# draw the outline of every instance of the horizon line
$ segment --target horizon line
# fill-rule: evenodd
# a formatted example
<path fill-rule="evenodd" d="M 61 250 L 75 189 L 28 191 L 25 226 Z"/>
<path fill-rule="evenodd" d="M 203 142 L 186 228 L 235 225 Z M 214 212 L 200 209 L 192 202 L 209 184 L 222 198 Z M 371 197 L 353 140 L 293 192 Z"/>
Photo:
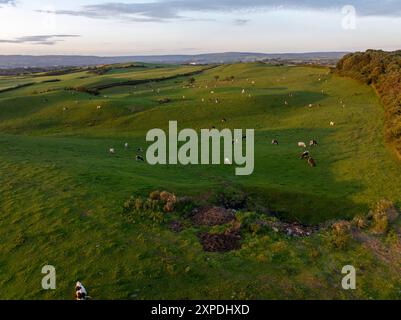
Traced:
<path fill-rule="evenodd" d="M 194 54 L 182 53 L 184 54 L 176 53 L 145 54 L 119 55 L 107 55 L 85 54 L 0 54 L 1 57 L 14 56 L 29 56 L 33 57 L 54 56 L 70 56 L 93 57 L 107 58 L 120 57 L 131 57 L 142 56 L 146 57 L 161 56 L 197 56 L 202 55 L 225 54 L 249 54 L 272 55 L 299 54 L 313 54 L 336 53 L 346 53 L 357 52 L 361 50 L 352 51 L 348 50 L 337 50 L 335 51 L 313 51 L 275 52 L 256 52 L 238 51 L 227 51 L 217 52 L 193 53 Z M 387 52 L 398 51 L 396 50 L 392 50 Z M 370 50 L 368 49 L 362 50 L 363 51 Z M 373 49 L 376 50 L 381 50 L 379 49 Z"/>

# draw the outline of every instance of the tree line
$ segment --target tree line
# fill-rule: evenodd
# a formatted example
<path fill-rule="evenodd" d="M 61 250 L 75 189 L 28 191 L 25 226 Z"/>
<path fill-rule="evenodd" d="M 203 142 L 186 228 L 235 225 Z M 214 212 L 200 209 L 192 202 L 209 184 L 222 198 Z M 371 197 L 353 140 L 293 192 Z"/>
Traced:
<path fill-rule="evenodd" d="M 356 79 L 374 87 L 381 98 L 385 111 L 385 139 L 394 146 L 401 157 L 401 50 L 392 52 L 387 52 L 379 50 L 368 50 L 365 52 L 358 52 L 349 54 L 343 57 L 338 63 L 335 71 L 341 75 L 350 77 Z"/>

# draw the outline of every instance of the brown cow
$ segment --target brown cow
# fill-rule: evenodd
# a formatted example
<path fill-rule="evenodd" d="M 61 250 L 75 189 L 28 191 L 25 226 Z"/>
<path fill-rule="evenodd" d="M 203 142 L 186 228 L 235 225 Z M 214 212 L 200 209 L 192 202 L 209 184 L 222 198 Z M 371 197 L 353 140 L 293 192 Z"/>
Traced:
<path fill-rule="evenodd" d="M 317 166 L 315 160 L 311 157 L 309 157 L 308 160 L 308 164 L 312 167 L 316 167 Z"/>

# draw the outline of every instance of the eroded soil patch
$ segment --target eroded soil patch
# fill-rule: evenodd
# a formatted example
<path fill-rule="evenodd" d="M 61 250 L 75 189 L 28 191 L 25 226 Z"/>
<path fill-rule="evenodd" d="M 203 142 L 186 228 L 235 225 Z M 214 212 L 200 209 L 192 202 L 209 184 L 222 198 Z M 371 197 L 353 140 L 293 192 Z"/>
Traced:
<path fill-rule="evenodd" d="M 231 222 L 235 220 L 234 211 L 219 207 L 207 207 L 205 208 L 195 209 L 192 218 L 192 222 L 197 226 L 212 226 L 223 225 Z"/>
<path fill-rule="evenodd" d="M 210 233 L 204 232 L 198 234 L 198 237 L 203 248 L 205 252 L 226 252 L 234 250 L 239 250 L 241 247 L 241 235 L 239 230 L 230 230 L 223 233 L 217 234 Z"/>

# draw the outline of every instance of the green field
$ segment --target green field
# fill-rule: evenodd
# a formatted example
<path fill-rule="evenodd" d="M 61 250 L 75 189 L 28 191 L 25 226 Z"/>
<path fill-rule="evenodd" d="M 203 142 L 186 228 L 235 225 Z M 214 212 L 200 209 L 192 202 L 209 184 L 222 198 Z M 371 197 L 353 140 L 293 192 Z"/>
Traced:
<path fill-rule="evenodd" d="M 101 75 L 85 71 L 56 76 L 0 77 L 0 295 L 2 299 L 72 299 L 74 281 L 82 279 L 95 299 L 258 298 L 398 298 L 401 286 L 399 270 L 394 271 L 389 263 L 379 259 L 361 244 L 352 242 L 347 248 L 337 252 L 325 245 L 325 234 L 318 234 L 306 239 L 293 239 L 273 234 L 245 237 L 241 250 L 222 254 L 204 253 L 191 226 L 176 235 L 163 224 L 131 223 L 122 214 L 122 206 L 131 195 L 144 196 L 156 189 L 192 196 L 217 193 L 228 186 L 242 190 L 258 203 L 278 213 L 282 219 L 317 225 L 333 219 L 352 219 L 355 215 L 366 214 L 378 200 L 387 199 L 399 206 L 401 198 L 401 163 L 384 143 L 381 103 L 371 88 L 331 73 L 329 69 L 314 67 L 277 67 L 259 63 L 246 63 L 211 67 L 144 65 L 140 67 L 114 68 Z M 168 120 L 177 120 L 180 128 L 255 129 L 255 170 L 252 176 L 235 176 L 234 166 L 152 166 L 135 160 L 137 146 L 146 149 L 145 133 L 152 128 L 168 129 Z M 361 287 L 352 292 L 340 291 L 341 267 L 352 262 L 368 271 L 361 278 Z M 41 267 L 46 264 L 56 265 L 58 275 L 58 289 L 49 293 L 40 289 Z M 318 167 L 312 168 L 299 159 L 298 141 L 307 142 L 316 139 L 320 146 L 310 149 Z M 74 88 L 92 89 L 110 85 L 96 96 Z M 170 98 L 170 103 L 159 104 L 161 98 Z M 280 146 L 270 145 L 273 138 L 279 140 Z M 194 87 L 188 85 L 190 77 L 195 77 Z M 116 148 L 116 154 L 109 154 L 109 148 Z"/>

